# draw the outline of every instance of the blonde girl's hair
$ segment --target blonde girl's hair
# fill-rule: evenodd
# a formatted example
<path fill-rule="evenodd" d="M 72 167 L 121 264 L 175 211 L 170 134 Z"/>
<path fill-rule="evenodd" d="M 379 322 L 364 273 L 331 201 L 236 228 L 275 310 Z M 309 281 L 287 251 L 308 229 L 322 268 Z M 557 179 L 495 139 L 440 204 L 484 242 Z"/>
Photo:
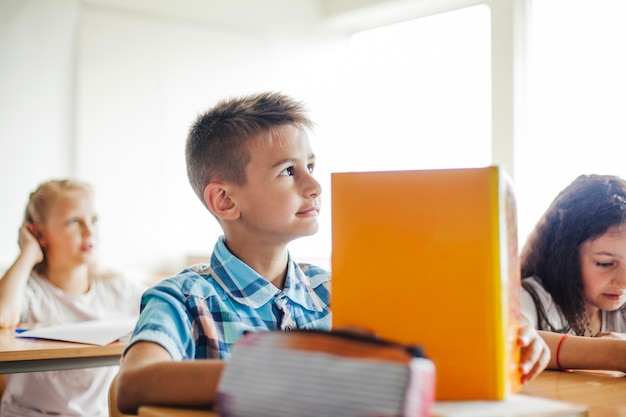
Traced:
<path fill-rule="evenodd" d="M 46 223 L 48 216 L 50 207 L 54 205 L 60 197 L 66 193 L 73 191 L 82 191 L 92 195 L 93 193 L 93 188 L 90 184 L 78 180 L 68 179 L 54 179 L 39 184 L 35 191 L 31 192 L 24 214 L 24 221 L 31 223 Z M 45 248 L 41 248 L 44 254 L 43 259 L 39 264 L 35 265 L 34 270 L 44 276 L 47 269 L 47 258 Z M 94 263 L 89 266 L 89 275 L 93 277 L 102 277 L 105 275 L 99 271 Z"/>
<path fill-rule="evenodd" d="M 42 223 L 46 221 L 50 207 L 65 193 L 71 191 L 84 191 L 90 193 L 94 192 L 90 184 L 76 180 L 66 179 L 55 179 L 42 183 L 31 193 L 26 207 L 24 221 L 32 223 Z"/>

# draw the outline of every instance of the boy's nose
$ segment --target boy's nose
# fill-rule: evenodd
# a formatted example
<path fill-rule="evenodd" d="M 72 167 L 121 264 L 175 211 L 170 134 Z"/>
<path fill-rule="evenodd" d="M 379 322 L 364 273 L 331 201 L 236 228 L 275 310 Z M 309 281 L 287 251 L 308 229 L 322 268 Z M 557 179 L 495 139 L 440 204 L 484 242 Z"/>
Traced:
<path fill-rule="evenodd" d="M 307 189 L 307 196 L 311 198 L 315 198 L 319 196 L 321 194 L 322 190 L 320 183 L 311 175 L 310 174 L 310 179 L 311 183 Z"/>

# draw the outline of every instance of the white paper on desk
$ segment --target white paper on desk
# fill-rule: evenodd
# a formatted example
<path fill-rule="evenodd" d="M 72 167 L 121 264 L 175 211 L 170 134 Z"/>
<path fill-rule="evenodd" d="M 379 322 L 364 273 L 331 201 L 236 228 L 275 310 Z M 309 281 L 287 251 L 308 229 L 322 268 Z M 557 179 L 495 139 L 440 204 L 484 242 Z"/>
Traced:
<path fill-rule="evenodd" d="M 540 397 L 536 397 L 520 394 L 512 394 L 507 399 L 499 401 L 436 401 L 433 406 L 430 414 L 435 417 L 525 417 L 532 416 L 555 417 L 580 417 L 587 416 L 587 407 L 583 405 L 559 401 Z"/>
<path fill-rule="evenodd" d="M 36 338 L 99 345 L 103 346 L 123 338 L 128 337 L 132 332 L 137 321 L 137 317 L 112 320 L 98 320 L 64 324 L 44 327 L 39 327 L 16 334 L 16 337 L 25 338 Z"/>

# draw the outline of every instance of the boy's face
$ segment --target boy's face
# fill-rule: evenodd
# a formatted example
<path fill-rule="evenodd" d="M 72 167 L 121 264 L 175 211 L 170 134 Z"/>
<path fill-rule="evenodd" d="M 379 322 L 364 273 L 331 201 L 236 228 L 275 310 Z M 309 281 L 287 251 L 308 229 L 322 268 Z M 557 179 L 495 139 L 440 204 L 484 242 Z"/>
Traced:
<path fill-rule="evenodd" d="M 248 149 L 252 157 L 246 168 L 247 183 L 242 186 L 234 186 L 231 197 L 238 208 L 240 215 L 238 221 L 249 236 L 257 236 L 270 242 L 285 243 L 297 238 L 314 234 L 318 229 L 318 216 L 321 203 L 320 199 L 321 187 L 312 175 L 315 165 L 315 158 L 305 131 L 290 125 L 279 128 L 280 134 L 273 134 L 270 141 L 266 136 L 251 141 Z"/>

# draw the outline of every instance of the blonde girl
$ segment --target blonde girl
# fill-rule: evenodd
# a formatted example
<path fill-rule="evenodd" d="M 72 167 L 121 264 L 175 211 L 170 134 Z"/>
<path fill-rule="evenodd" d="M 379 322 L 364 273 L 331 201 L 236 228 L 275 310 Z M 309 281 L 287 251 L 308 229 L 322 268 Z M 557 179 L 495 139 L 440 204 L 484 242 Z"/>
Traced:
<path fill-rule="evenodd" d="M 113 319 L 138 315 L 140 297 L 144 289 L 142 284 L 99 269 L 96 264 L 96 252 L 99 243 L 98 216 L 94 206 L 93 191 L 90 185 L 77 181 L 64 179 L 44 182 L 31 194 L 26 208 L 24 221 L 19 230 L 19 254 L 0 281 L 0 327 L 14 327 L 21 323 L 37 323 L 54 324 L 102 319 Z M 7 384 L 0 407 L 0 416 L 18 415 L 27 416 L 60 415 L 67 416 L 108 416 L 107 390 L 118 366 L 86 369 L 41 372 L 7 375 Z"/>

